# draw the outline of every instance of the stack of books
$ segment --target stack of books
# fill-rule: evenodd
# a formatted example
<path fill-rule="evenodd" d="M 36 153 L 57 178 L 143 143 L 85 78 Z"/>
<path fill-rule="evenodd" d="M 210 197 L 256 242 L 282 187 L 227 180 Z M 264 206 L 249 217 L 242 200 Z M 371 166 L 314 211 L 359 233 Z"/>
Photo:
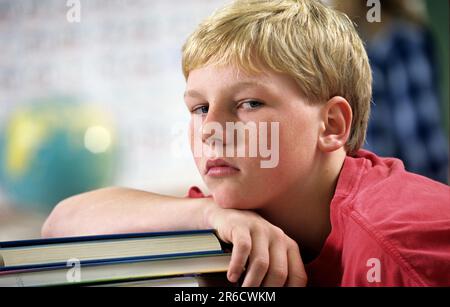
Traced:
<path fill-rule="evenodd" d="M 199 230 L 195 231 L 147 233 L 60 238 L 5 242 L 0 242 L 0 286 L 7 287 L 26 286 L 56 286 L 75 285 L 98 286 L 218 286 L 226 286 L 226 275 L 231 255 L 227 246 L 223 244 L 212 230 Z"/>

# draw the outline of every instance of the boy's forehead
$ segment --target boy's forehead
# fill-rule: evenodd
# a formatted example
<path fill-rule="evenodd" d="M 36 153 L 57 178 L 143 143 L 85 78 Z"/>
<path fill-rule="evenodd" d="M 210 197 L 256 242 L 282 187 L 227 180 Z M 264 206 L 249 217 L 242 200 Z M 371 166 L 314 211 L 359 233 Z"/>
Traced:
<path fill-rule="evenodd" d="M 251 73 L 241 68 L 234 65 L 221 66 L 213 65 L 208 65 L 192 70 L 189 75 L 188 79 L 194 79 L 211 78 L 220 82 L 238 82 L 242 83 L 245 82 L 249 83 L 254 82 L 264 82 L 268 76 L 268 72 L 263 72 L 265 71 Z"/>
<path fill-rule="evenodd" d="M 269 87 L 274 84 L 275 79 L 280 77 L 279 74 L 264 71 L 257 73 L 249 73 L 244 70 L 234 66 L 215 66 L 211 65 L 198 68 L 191 71 L 188 77 L 185 94 L 189 94 L 193 90 L 197 89 L 217 87 L 224 88 L 229 88 L 233 90 L 237 90 L 245 88 L 258 87 Z"/>

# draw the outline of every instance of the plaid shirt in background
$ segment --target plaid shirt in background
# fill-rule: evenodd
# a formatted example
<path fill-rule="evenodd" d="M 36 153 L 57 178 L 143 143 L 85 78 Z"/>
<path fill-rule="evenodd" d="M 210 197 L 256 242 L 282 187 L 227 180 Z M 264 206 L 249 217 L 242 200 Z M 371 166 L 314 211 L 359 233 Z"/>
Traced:
<path fill-rule="evenodd" d="M 448 174 L 448 141 L 442 130 L 438 77 L 434 60 L 433 42 L 430 33 L 423 29 L 413 25 L 402 22 L 396 22 L 383 35 L 379 36 L 367 46 L 373 72 L 374 81 L 373 88 L 373 102 L 367 135 L 367 142 L 365 147 L 381 156 L 391 156 L 399 158 L 403 161 L 407 170 L 446 183 Z"/>

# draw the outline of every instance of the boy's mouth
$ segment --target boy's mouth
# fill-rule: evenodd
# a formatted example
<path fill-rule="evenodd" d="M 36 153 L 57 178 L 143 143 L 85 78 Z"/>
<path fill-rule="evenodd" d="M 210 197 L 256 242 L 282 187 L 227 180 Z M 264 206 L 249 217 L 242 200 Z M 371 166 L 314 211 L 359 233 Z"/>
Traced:
<path fill-rule="evenodd" d="M 209 159 L 206 164 L 205 171 L 205 175 L 213 177 L 224 177 L 236 174 L 240 171 L 239 169 L 228 162 L 222 159 Z"/>

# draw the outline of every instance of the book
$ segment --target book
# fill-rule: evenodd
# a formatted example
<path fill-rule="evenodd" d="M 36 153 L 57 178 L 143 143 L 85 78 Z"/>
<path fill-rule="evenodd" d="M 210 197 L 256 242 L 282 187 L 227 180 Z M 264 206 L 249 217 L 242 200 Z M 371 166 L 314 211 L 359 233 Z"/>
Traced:
<path fill-rule="evenodd" d="M 54 286 L 72 284 L 89 284 L 147 279 L 209 273 L 226 272 L 231 256 L 212 230 L 195 231 L 148 233 L 80 237 L 34 240 L 6 242 L 0 242 L 0 257 L 2 264 L 0 268 L 0 286 Z M 78 264 L 78 278 L 73 278 L 69 275 L 74 273 L 73 262 Z"/>
<path fill-rule="evenodd" d="M 118 263 L 103 263 L 96 265 L 91 264 L 80 267 L 79 280 L 71 279 L 71 267 L 59 268 L 52 267 L 47 269 L 21 270 L 6 272 L 0 272 L 0 287 L 25 287 L 48 286 L 79 285 L 89 285 L 99 283 L 107 283 L 125 281 L 132 281 L 144 280 L 153 278 L 173 276 L 175 277 L 192 274 L 202 274 L 222 272 L 226 272 L 230 259 L 230 254 L 220 254 L 216 255 L 200 255 L 196 257 L 184 257 L 164 259 L 156 259 L 141 261 Z"/>
<path fill-rule="evenodd" d="M 222 247 L 213 230 L 197 230 L 195 231 L 186 231 L 108 235 L 75 237 L 31 240 L 4 242 L 0 242 L 0 271 L 35 268 L 53 266 L 65 266 L 69 259 L 78 259 L 82 263 L 108 262 L 118 260 L 125 260 L 150 259 L 154 256 L 188 254 L 222 253 Z"/>
<path fill-rule="evenodd" d="M 135 281 L 133 280 L 118 282 L 113 282 L 99 283 L 89 286 L 92 287 L 237 287 L 239 283 L 230 283 L 226 276 L 227 275 L 222 272 L 218 273 L 212 273 L 188 275 L 176 276 L 169 277 L 163 278 L 153 278 Z"/>

